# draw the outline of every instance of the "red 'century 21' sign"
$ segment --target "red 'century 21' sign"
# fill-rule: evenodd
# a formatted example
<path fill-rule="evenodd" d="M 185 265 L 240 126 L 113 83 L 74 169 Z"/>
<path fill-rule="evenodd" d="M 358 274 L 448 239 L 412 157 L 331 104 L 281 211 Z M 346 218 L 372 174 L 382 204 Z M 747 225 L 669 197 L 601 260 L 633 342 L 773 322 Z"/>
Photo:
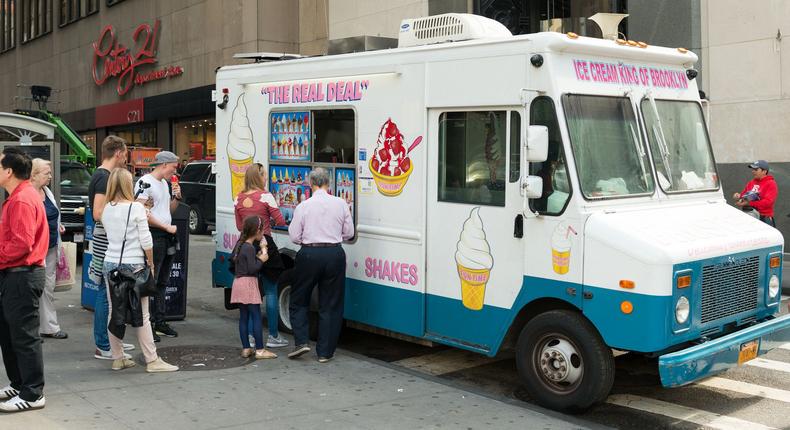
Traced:
<path fill-rule="evenodd" d="M 164 68 L 143 73 L 138 72 L 138 67 L 157 63 L 156 55 L 160 25 L 160 21 L 156 19 L 153 28 L 148 24 L 142 24 L 137 27 L 132 36 L 134 45 L 131 50 L 118 42 L 112 25 L 108 25 L 103 28 L 97 41 L 92 44 L 93 51 L 92 74 L 95 83 L 101 87 L 108 79 L 118 77 L 118 82 L 116 88 L 118 94 L 122 96 L 129 92 L 133 85 L 142 85 L 148 82 L 183 75 L 183 68 L 179 66 L 168 66 Z"/>

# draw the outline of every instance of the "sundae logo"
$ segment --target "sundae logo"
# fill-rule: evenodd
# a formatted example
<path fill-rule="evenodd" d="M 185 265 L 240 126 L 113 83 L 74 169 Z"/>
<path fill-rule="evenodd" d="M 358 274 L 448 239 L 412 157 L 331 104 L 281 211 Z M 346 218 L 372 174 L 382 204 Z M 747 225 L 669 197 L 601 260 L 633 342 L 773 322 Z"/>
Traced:
<path fill-rule="evenodd" d="M 381 126 L 374 151 L 369 161 L 369 165 L 379 192 L 385 196 L 397 196 L 402 192 L 413 169 L 413 165 L 409 155 L 422 141 L 422 136 L 418 136 L 408 147 L 405 146 L 406 142 L 396 123 L 389 119 Z"/>
<path fill-rule="evenodd" d="M 171 66 L 141 74 L 137 72 L 137 67 L 157 63 L 156 54 L 161 21 L 157 20 L 152 28 L 149 24 L 143 24 L 137 27 L 132 36 L 135 51 L 131 50 L 117 41 L 113 27 L 109 24 L 103 28 L 97 41 L 92 44 L 93 56 L 91 70 L 94 81 L 100 87 L 111 78 L 118 78 L 116 89 L 118 94 L 122 96 L 128 93 L 134 85 L 141 85 L 153 81 L 183 75 L 183 68 L 179 66 Z"/>

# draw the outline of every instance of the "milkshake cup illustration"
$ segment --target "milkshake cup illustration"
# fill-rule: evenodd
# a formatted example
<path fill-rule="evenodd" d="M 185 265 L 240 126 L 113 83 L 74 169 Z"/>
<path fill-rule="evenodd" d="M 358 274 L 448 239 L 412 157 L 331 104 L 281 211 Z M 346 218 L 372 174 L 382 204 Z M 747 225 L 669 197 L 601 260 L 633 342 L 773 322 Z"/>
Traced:
<path fill-rule="evenodd" d="M 461 283 L 461 294 L 463 305 L 467 308 L 473 310 L 479 310 L 483 308 L 486 287 L 493 264 L 493 260 L 483 227 L 483 223 L 479 213 L 480 207 L 474 207 L 464 224 L 457 246 L 455 257 L 458 272 Z"/>
<path fill-rule="evenodd" d="M 575 235 L 576 231 L 565 222 L 561 222 L 554 230 L 551 241 L 552 267 L 554 272 L 558 274 L 568 274 L 570 259 L 572 243 L 571 238 L 571 234 Z"/>
<path fill-rule="evenodd" d="M 227 150 L 231 175 L 232 191 L 232 196 L 234 199 L 243 188 L 244 184 L 244 177 L 246 170 L 252 163 L 256 152 L 251 129 L 249 123 L 246 104 L 244 102 L 244 94 L 242 93 L 239 97 L 233 112 L 230 127 Z"/>

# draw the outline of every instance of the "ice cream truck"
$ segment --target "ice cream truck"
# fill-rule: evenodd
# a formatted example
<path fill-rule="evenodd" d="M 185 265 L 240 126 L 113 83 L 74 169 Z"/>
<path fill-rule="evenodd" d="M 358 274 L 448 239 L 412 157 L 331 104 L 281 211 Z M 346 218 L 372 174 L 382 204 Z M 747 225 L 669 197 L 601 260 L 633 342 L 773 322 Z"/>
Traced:
<path fill-rule="evenodd" d="M 255 161 L 267 167 L 269 189 L 287 220 L 311 192 L 307 179 L 310 170 L 322 166 L 332 173 L 331 193 L 346 200 L 355 222 L 356 236 L 343 245 L 348 257 L 344 316 L 347 323 L 404 338 L 447 345 L 487 355 L 513 354 L 527 391 L 539 404 L 559 410 L 580 411 L 606 398 L 614 379 L 613 349 L 655 357 L 663 386 L 684 385 L 751 360 L 790 340 L 790 316 L 779 316 L 783 242 L 780 232 L 728 205 L 722 193 L 695 78 L 696 55 L 686 49 L 651 46 L 641 42 L 580 37 L 576 34 L 544 33 L 513 36 L 501 24 L 475 15 L 449 14 L 402 21 L 397 48 L 317 57 L 260 55 L 255 63 L 222 67 L 217 71 L 217 225 L 213 285 L 229 288 L 228 257 L 238 236 L 232 208 L 247 168 Z M 283 228 L 272 233 L 290 265 L 297 249 Z M 288 328 L 289 279 L 280 282 L 280 321 Z"/>

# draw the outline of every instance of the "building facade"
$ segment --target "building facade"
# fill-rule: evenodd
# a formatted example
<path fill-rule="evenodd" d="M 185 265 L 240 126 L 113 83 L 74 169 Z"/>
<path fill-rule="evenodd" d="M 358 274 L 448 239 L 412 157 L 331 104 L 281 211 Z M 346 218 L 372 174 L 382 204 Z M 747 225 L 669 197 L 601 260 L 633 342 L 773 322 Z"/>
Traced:
<path fill-rule="evenodd" d="M 169 149 L 188 159 L 214 156 L 214 105 L 210 98 L 217 66 L 248 61 L 233 58 L 234 54 L 249 52 L 283 52 L 314 56 L 326 53 L 329 40 L 364 35 L 396 38 L 401 19 L 450 12 L 477 13 L 500 21 L 516 34 L 544 31 L 568 31 L 600 37 L 600 30 L 586 18 L 597 12 L 628 13 L 618 30 L 628 38 L 656 45 L 688 47 L 699 55 L 699 82 L 707 98 L 706 107 L 714 150 L 727 195 L 741 186 L 750 176 L 744 164 L 759 158 L 771 162 L 781 190 L 790 190 L 790 123 L 783 120 L 790 111 L 790 57 L 784 35 L 790 33 L 790 2 L 772 1 L 745 2 L 736 0 L 390 0 L 0 0 L 0 109 L 29 108 L 29 91 L 22 84 L 46 85 L 55 89 L 49 109 L 60 113 L 93 146 L 109 134 L 123 135 L 132 145 Z M 790 208 L 781 201 L 777 213 L 781 225 Z"/>

